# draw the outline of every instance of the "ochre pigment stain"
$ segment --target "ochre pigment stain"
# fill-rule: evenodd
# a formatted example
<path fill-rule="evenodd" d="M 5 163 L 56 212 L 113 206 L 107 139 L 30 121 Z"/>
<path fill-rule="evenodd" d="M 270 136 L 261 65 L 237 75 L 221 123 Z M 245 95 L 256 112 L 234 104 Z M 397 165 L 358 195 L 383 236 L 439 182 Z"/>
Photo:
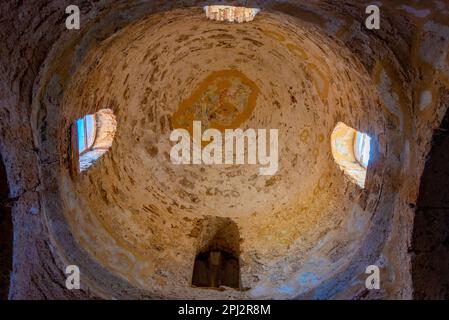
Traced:
<path fill-rule="evenodd" d="M 309 62 L 308 67 L 311 72 L 313 79 L 313 83 L 319 95 L 323 102 L 327 101 L 327 100 L 329 93 L 329 81 L 325 75 L 315 64 L 310 63 Z"/>
<path fill-rule="evenodd" d="M 223 70 L 213 72 L 201 82 L 191 96 L 181 102 L 178 109 L 174 114 L 172 118 L 172 124 L 173 128 L 183 128 L 192 133 L 192 125 L 193 121 L 201 121 L 203 128 L 213 128 L 224 132 L 225 129 L 236 129 L 250 117 L 256 105 L 258 95 L 260 91 L 257 85 L 240 71 L 236 70 Z"/>
<path fill-rule="evenodd" d="M 289 50 L 300 58 L 304 60 L 308 59 L 308 56 L 305 51 L 301 48 L 295 45 L 291 44 L 287 44 L 287 47 Z"/>
<path fill-rule="evenodd" d="M 267 36 L 277 41 L 283 42 L 285 41 L 285 37 L 281 34 L 277 32 L 270 30 L 263 30 L 263 33 Z"/>
<path fill-rule="evenodd" d="M 306 143 L 307 143 L 308 139 L 310 134 L 308 129 L 304 129 L 300 134 L 300 138 L 301 142 Z"/>
<path fill-rule="evenodd" d="M 305 50 L 296 45 L 289 43 L 285 44 L 285 46 L 290 52 L 298 57 L 303 60 L 308 61 L 307 65 L 310 71 L 312 76 L 312 80 L 313 84 L 317 91 L 322 101 L 326 103 L 328 98 L 330 87 L 330 83 L 328 78 L 325 73 L 320 70 L 317 65 L 309 61 L 309 57 Z M 283 43 L 286 39 L 283 35 L 274 31 L 268 30 L 262 30 L 265 35 L 276 40 Z M 318 59 L 320 65 L 328 69 L 326 62 L 322 59 Z"/>

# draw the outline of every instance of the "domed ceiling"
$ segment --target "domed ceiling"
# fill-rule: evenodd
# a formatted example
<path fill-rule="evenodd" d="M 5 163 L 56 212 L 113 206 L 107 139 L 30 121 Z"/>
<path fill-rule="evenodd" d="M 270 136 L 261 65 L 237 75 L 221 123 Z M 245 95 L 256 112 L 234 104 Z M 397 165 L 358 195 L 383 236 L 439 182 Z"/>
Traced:
<path fill-rule="evenodd" d="M 7 175 L 14 220 L 14 270 L 10 297 L 64 298 L 310 299 L 413 298 L 411 243 L 414 213 L 422 174 L 434 129 L 438 127 L 449 103 L 449 6 L 446 2 L 378 1 L 381 11 L 381 29 L 366 29 L 366 4 L 360 1 L 227 1 L 224 5 L 242 7 L 234 20 L 203 7 L 222 3 L 191 1 L 147 1 L 81 2 L 81 29 L 65 30 L 62 0 L 46 3 L 26 26 L 9 26 L 14 32 L 1 34 L 7 41 L 1 53 L 14 68 L 2 75 L 1 151 Z M 171 133 L 178 128 L 194 135 L 194 121 L 200 121 L 200 132 L 213 128 L 223 135 L 231 129 L 255 130 L 258 139 L 265 134 L 276 166 L 273 174 L 261 174 L 261 169 L 271 164 L 257 163 L 179 164 L 173 162 Z M 90 167 L 81 173 L 73 170 L 73 123 L 78 119 L 107 108 L 115 118 L 102 126 L 113 125 L 112 143 Z M 213 290 L 191 285 L 195 259 L 215 241 L 220 249 L 233 254 L 239 263 L 239 288 L 223 286 Z M 370 137 L 370 161 L 366 168 L 356 160 L 348 167 L 337 152 L 353 152 L 354 135 L 335 134 L 338 123 Z M 82 273 L 81 291 L 64 290 L 66 265 L 77 265 Z M 382 284 L 379 290 L 365 289 L 366 268 L 372 264 L 380 268 Z M 24 20 L 35 4 L 27 4 L 27 9 L 10 5 L 11 12 L 19 10 Z M 192 144 L 204 149 L 209 142 L 191 140 Z M 350 174 L 363 174 L 363 183 L 358 182 Z M 248 154 L 262 145 L 244 147 Z M 277 132 L 276 144 L 270 138 L 273 129 Z M 39 289 L 47 288 L 45 297 Z M 338 135 L 342 141 L 332 141 Z"/>

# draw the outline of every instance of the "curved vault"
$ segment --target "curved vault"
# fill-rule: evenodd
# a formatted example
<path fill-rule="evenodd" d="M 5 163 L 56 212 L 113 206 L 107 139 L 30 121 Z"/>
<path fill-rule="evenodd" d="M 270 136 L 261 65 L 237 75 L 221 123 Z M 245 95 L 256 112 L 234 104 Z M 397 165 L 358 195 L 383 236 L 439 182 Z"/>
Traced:
<path fill-rule="evenodd" d="M 82 291 L 75 293 L 53 288 L 48 297 L 155 298 L 408 298 L 413 293 L 407 244 L 410 240 L 413 214 L 410 204 L 415 202 L 421 173 L 432 130 L 439 122 L 448 100 L 438 93 L 448 84 L 448 63 L 440 39 L 448 46 L 447 18 L 442 10 L 429 5 L 430 15 L 422 19 L 401 8 L 401 1 L 385 2 L 384 29 L 370 33 L 359 25 L 364 19 L 364 6 L 354 3 L 254 1 L 255 7 L 261 9 L 253 21 L 240 24 L 208 20 L 201 6 L 180 5 L 175 1 L 160 5 L 135 1 L 133 6 L 119 1 L 113 6 L 96 5 L 79 32 L 65 32 L 48 40 L 44 63 L 32 82 L 31 128 L 23 145 L 35 143 L 39 151 L 30 157 L 32 175 L 25 180 L 18 176 L 12 156 L 5 161 L 10 173 L 11 194 L 21 198 L 14 210 L 21 213 L 35 207 L 34 220 L 18 219 L 15 227 L 19 241 L 26 241 L 17 229 L 25 225 L 43 228 L 46 239 L 32 245 L 31 250 L 51 272 L 41 276 L 38 262 L 31 268 L 42 282 L 64 282 L 61 272 L 66 264 L 77 264 L 83 272 Z M 207 122 L 217 121 L 225 127 L 279 129 L 279 172 L 274 176 L 260 176 L 256 166 L 234 165 L 204 166 L 174 166 L 169 160 L 171 128 L 193 115 Z M 190 286 L 195 259 L 202 249 L 205 235 L 204 221 L 215 221 L 229 219 L 238 226 L 240 289 L 208 290 Z M 77 175 L 70 174 L 70 124 L 78 118 L 104 108 L 112 109 L 118 123 L 112 148 L 87 171 Z M 331 133 L 339 121 L 376 138 L 371 148 L 376 156 L 368 170 L 364 190 L 347 180 L 334 161 L 331 149 Z M 197 90 L 220 90 L 206 80 L 218 73 L 235 86 L 248 86 L 240 93 L 250 101 L 240 107 L 216 109 L 192 98 Z M 381 290 L 368 292 L 364 288 L 365 267 L 374 264 L 381 266 L 383 280 Z M 38 290 L 20 281 L 13 283 L 12 297 L 39 296 Z M 412 108 L 416 99 L 423 96 L 420 111 Z M 6 143 L 2 145 L 2 152 L 15 149 Z M 257 93 L 255 100 L 248 99 L 250 92 Z M 14 94 L 27 96 L 23 90 Z M 208 112 L 198 114 L 198 107 Z"/>

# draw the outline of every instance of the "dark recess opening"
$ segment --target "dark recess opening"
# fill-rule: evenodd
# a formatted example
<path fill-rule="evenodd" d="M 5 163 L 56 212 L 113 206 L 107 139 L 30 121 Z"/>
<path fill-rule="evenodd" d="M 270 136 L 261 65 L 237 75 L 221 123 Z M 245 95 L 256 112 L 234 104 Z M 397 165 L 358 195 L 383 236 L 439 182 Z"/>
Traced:
<path fill-rule="evenodd" d="M 449 182 L 449 112 L 447 112 L 439 129 L 435 131 L 431 149 L 421 181 L 416 211 L 412 241 L 412 249 L 414 254 L 412 258 L 412 274 L 415 299 L 449 299 Z"/>
<path fill-rule="evenodd" d="M 238 259 L 223 251 L 210 251 L 198 255 L 195 261 L 193 274 L 192 285 L 199 287 L 205 287 L 218 288 L 221 286 L 225 286 L 238 289 L 239 287 L 239 264 Z"/>
<path fill-rule="evenodd" d="M 8 298 L 10 279 L 10 274 L 12 270 L 12 253 L 13 231 L 11 209 L 8 201 L 9 193 L 9 189 L 7 181 L 6 170 L 2 159 L 0 156 L 0 300 L 7 300 Z"/>
<path fill-rule="evenodd" d="M 237 225 L 230 218 L 213 217 L 209 217 L 201 221 L 201 234 L 197 253 L 194 264 L 192 279 L 192 286 L 206 288 L 219 288 L 223 286 L 240 290 L 239 250 L 239 233 Z"/>

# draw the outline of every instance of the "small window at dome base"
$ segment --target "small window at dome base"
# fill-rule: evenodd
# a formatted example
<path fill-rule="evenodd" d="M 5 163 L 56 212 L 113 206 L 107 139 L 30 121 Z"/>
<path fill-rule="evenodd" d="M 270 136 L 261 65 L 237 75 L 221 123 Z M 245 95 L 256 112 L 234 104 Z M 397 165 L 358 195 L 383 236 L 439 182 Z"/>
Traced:
<path fill-rule="evenodd" d="M 108 151 L 112 145 L 117 125 L 115 117 L 111 109 L 103 109 L 94 114 L 89 114 L 75 121 L 72 126 L 72 167 L 76 173 L 81 173 L 89 168 Z"/>
<path fill-rule="evenodd" d="M 365 133 L 360 132 L 348 126 L 341 122 L 339 122 L 333 131 L 331 137 L 332 154 L 335 161 L 350 180 L 357 184 L 361 188 L 365 188 L 365 182 L 371 154 L 371 137 Z"/>

